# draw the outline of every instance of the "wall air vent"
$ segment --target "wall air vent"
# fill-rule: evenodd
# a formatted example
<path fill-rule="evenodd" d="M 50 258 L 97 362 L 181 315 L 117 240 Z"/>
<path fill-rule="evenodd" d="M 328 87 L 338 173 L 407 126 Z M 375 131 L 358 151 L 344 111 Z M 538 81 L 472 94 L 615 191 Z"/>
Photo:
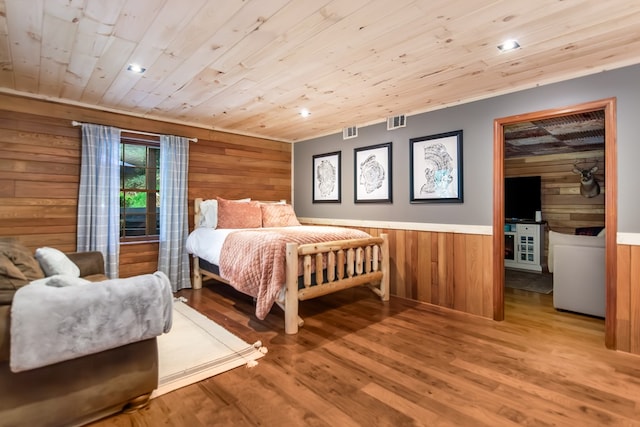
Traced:
<path fill-rule="evenodd" d="M 403 127 L 406 127 L 406 116 L 404 115 L 396 115 L 398 116 L 388 117 L 387 120 L 387 130 L 392 130 Z"/>
<path fill-rule="evenodd" d="M 358 128 L 355 126 L 350 126 L 352 127 L 347 127 L 343 128 L 343 140 L 354 138 L 358 136 Z"/>

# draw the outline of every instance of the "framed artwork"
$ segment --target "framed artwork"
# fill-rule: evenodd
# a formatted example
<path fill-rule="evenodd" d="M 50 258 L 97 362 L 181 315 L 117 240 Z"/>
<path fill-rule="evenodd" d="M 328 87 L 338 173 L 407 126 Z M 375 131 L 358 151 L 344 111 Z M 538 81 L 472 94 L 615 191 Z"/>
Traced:
<path fill-rule="evenodd" d="M 410 203 L 463 203 L 462 140 L 463 130 L 410 139 Z"/>
<path fill-rule="evenodd" d="M 392 151 L 391 142 L 382 144 L 354 149 L 354 193 L 355 203 L 392 203 Z"/>
<path fill-rule="evenodd" d="M 341 151 L 327 153 L 313 156 L 312 167 L 313 178 L 312 203 L 341 203 Z"/>

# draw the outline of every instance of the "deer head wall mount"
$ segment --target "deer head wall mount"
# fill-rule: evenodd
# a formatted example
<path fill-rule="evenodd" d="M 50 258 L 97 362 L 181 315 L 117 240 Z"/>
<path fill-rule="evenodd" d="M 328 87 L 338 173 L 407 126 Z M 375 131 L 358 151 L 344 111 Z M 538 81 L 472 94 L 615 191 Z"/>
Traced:
<path fill-rule="evenodd" d="M 598 169 L 596 160 L 596 163 L 593 167 L 584 169 L 578 167 L 577 161 L 574 165 L 573 172 L 580 175 L 580 194 L 585 197 L 590 198 L 594 197 L 600 194 L 600 187 L 598 183 L 594 174 Z"/>

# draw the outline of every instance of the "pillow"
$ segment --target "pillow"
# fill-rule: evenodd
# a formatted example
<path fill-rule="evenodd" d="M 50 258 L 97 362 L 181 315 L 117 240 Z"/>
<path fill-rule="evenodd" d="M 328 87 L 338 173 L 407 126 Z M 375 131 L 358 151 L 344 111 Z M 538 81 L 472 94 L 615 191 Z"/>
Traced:
<path fill-rule="evenodd" d="M 80 272 L 79 267 L 68 258 L 64 253 L 57 249 L 48 247 L 37 248 L 35 255 L 46 276 L 60 275 L 64 275 L 76 277 L 80 277 Z"/>
<path fill-rule="evenodd" d="M 31 251 L 22 244 L 16 238 L 0 238 L 0 305 L 7 305 L 12 303 L 15 291 L 33 281 L 45 276 L 37 261 L 33 256 Z"/>
<path fill-rule="evenodd" d="M 223 199 L 218 197 L 218 223 L 216 228 L 260 228 L 262 225 L 262 216 L 260 204 L 254 201 L 246 202 L 240 202 Z"/>
<path fill-rule="evenodd" d="M 8 259 L 24 276 L 29 282 L 44 277 L 44 274 L 38 262 L 34 257 L 31 251 L 25 246 L 15 239 L 11 238 L 0 238 L 0 253 L 4 254 Z"/>
<path fill-rule="evenodd" d="M 216 228 L 217 224 L 217 216 L 218 204 L 217 200 L 203 200 L 200 204 L 200 218 L 199 222 L 198 227 L 212 228 Z"/>
<path fill-rule="evenodd" d="M 200 208 L 201 212 L 198 227 L 215 228 L 217 227 L 218 219 L 218 203 L 217 199 L 210 199 L 208 200 L 203 200 L 200 204 Z M 249 198 L 241 199 L 235 201 L 239 202 L 248 202 L 252 200 Z"/>
<path fill-rule="evenodd" d="M 6 254 L 0 252 L 0 290 L 15 290 L 29 283 L 30 281 L 10 259 Z"/>
<path fill-rule="evenodd" d="M 276 227 L 299 226 L 300 224 L 291 205 L 285 204 L 261 204 L 262 218 L 262 227 Z"/>

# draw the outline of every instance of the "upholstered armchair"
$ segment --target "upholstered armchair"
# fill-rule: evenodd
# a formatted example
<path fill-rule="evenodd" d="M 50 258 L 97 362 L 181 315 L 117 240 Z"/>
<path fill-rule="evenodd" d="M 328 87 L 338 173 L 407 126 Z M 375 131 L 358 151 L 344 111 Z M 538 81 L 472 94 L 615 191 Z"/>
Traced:
<path fill-rule="evenodd" d="M 38 262 L 27 248 L 16 241 L 0 238 L 0 426 L 59 426 L 81 425 L 123 410 L 133 410 L 145 406 L 158 383 L 158 353 L 155 335 L 111 348 L 82 355 L 60 353 L 58 359 L 33 360 L 33 356 L 39 351 L 48 357 L 53 351 L 41 351 L 45 344 L 33 345 L 23 339 L 18 341 L 12 334 L 16 329 L 16 321 L 25 322 L 24 317 L 18 321 L 17 307 L 23 297 L 22 306 L 38 306 L 25 298 L 37 298 L 38 292 L 44 292 L 44 303 L 58 306 L 44 309 L 50 312 L 58 308 L 64 312 L 52 314 L 48 321 L 39 320 L 47 316 L 35 316 L 42 325 L 42 332 L 64 328 L 49 325 L 57 318 L 65 318 L 66 311 L 73 316 L 82 309 L 91 316 L 99 309 L 85 299 L 114 299 L 108 292 L 109 282 L 104 274 L 104 261 L 101 253 L 93 252 L 68 254 L 68 258 L 79 270 L 80 277 L 65 285 L 63 280 L 53 285 L 39 282 L 46 280 Z M 82 339 L 73 334 L 82 334 L 72 326 L 63 331 L 60 341 L 70 341 L 74 352 Z M 121 293 L 136 278 L 122 279 L 112 287 Z M 16 360 L 16 349 L 18 345 L 26 348 L 26 361 Z M 167 293 L 171 298 L 170 286 Z M 93 295 L 101 292 L 99 298 Z M 86 283 L 83 278 L 93 282 Z M 26 311 L 27 318 L 32 316 Z"/>
<path fill-rule="evenodd" d="M 606 286 L 605 277 L 605 239 L 604 235 L 595 236 L 573 235 L 549 231 L 549 255 L 548 264 L 549 270 L 553 275 L 553 302 L 556 309 L 565 310 L 604 318 L 606 302 L 605 291 Z"/>

